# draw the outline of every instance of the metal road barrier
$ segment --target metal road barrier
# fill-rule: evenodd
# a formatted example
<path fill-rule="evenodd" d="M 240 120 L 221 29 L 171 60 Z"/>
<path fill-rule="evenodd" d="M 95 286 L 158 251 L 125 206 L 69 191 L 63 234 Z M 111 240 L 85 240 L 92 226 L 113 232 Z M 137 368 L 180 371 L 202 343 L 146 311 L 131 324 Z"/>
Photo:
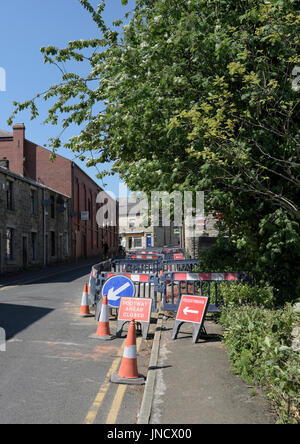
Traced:
<path fill-rule="evenodd" d="M 167 260 L 184 260 L 185 258 L 185 254 L 183 253 L 164 253 L 164 259 Z"/>
<path fill-rule="evenodd" d="M 127 259 L 141 259 L 148 260 L 162 260 L 164 259 L 164 255 L 160 254 L 152 253 L 154 254 L 136 254 L 130 253 L 132 254 L 126 255 Z"/>
<path fill-rule="evenodd" d="M 90 279 L 90 297 L 92 305 L 95 305 L 97 300 L 97 290 L 98 292 L 97 285 L 97 279 L 100 272 L 106 271 L 110 271 L 112 266 L 111 264 L 111 260 L 107 260 L 100 263 L 96 264 L 92 267 Z"/>
<path fill-rule="evenodd" d="M 224 302 L 219 296 L 218 291 L 218 286 L 220 282 L 244 282 L 251 283 L 251 280 L 247 272 L 236 272 L 216 273 L 202 272 L 200 273 L 192 272 L 193 267 L 197 264 L 197 260 L 189 260 L 161 261 L 129 259 L 114 259 L 97 264 L 92 267 L 91 282 L 91 291 L 90 295 L 92 304 L 97 305 L 96 314 L 96 318 L 99 313 L 99 309 L 102 297 L 102 289 L 106 281 L 113 276 L 126 276 L 131 279 L 135 288 L 135 297 L 142 298 L 152 298 L 153 302 L 153 311 L 158 312 L 158 302 L 161 302 L 161 309 L 165 311 L 177 311 L 182 294 L 206 296 L 210 297 L 210 302 L 208 312 L 219 312 Z"/>
<path fill-rule="evenodd" d="M 194 267 L 198 265 L 198 260 L 186 259 L 182 259 L 184 260 L 163 260 L 162 267 L 163 272 L 188 271 L 192 272 Z"/>
<path fill-rule="evenodd" d="M 178 247 L 164 247 L 162 251 L 163 254 L 174 254 L 181 253 L 185 255 L 186 252 L 185 249 Z"/>
<path fill-rule="evenodd" d="M 113 271 L 118 272 L 146 273 L 155 273 L 175 271 L 193 271 L 193 268 L 198 265 L 198 260 L 183 259 L 185 260 L 169 260 L 137 259 L 113 259 L 111 262 Z"/>
<path fill-rule="evenodd" d="M 250 280 L 248 273 L 243 272 L 213 273 L 203 273 L 170 272 L 158 277 L 160 282 L 158 289 L 162 296 L 162 303 L 161 310 L 168 311 L 177 311 L 181 299 L 181 295 L 185 294 L 207 296 L 210 298 L 210 303 L 208 308 L 208 312 L 220 312 L 223 301 L 218 295 L 218 284 L 221 282 L 244 281 L 249 282 Z"/>
<path fill-rule="evenodd" d="M 154 248 L 148 248 L 145 250 L 132 250 L 128 253 L 137 254 L 147 254 L 145 255 L 151 254 L 149 255 L 156 254 L 162 254 L 162 248 L 156 248 L 152 247 Z"/>
<path fill-rule="evenodd" d="M 143 273 L 158 273 L 162 268 L 162 262 L 158 260 L 154 260 L 150 259 L 149 260 L 137 259 L 113 259 L 111 263 L 112 263 L 112 270 L 116 272 L 120 272 Z"/>
<path fill-rule="evenodd" d="M 152 311 L 156 312 L 158 311 L 157 298 L 158 280 L 158 276 L 153 274 L 139 273 L 136 274 L 116 272 L 111 271 L 107 272 L 102 272 L 102 271 L 97 274 L 96 288 L 97 286 L 96 298 L 95 302 L 97 305 L 96 314 L 96 318 L 98 316 L 102 298 L 103 297 L 102 292 L 103 287 L 108 280 L 109 279 L 116 276 L 124 276 L 129 278 L 133 282 L 135 289 L 135 293 L 134 297 L 139 298 L 151 298 L 153 301 L 152 307 Z"/>

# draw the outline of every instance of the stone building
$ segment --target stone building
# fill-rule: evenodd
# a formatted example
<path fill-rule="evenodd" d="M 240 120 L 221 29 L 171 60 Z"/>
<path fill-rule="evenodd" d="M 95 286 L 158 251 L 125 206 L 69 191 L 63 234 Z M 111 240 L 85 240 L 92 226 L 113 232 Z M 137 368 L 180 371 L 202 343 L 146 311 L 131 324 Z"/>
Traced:
<path fill-rule="evenodd" d="M 71 256 L 71 199 L 67 196 L 32 180 L 13 173 L 9 169 L 9 161 L 0 161 L 0 273 L 14 272 L 26 268 L 44 266 L 69 260 Z"/>
<path fill-rule="evenodd" d="M 8 159 L 11 171 L 21 176 L 31 179 L 71 198 L 72 230 L 71 247 L 71 254 L 74 259 L 101 256 L 103 252 L 103 247 L 106 242 L 112 255 L 117 251 L 119 238 L 118 225 L 118 218 L 115 225 L 111 225 L 104 219 L 97 225 L 96 216 L 101 204 L 96 200 L 99 193 L 105 194 L 101 187 L 93 180 L 74 162 L 57 154 L 54 162 L 50 161 L 50 151 L 28 140 L 25 136 L 25 124 L 15 124 L 12 133 L 0 130 L 0 159 Z M 116 202 L 107 194 L 105 198 L 112 205 L 116 206 Z"/>
<path fill-rule="evenodd" d="M 144 226 L 145 224 L 143 212 L 140 207 L 140 202 L 135 200 L 132 202 L 128 199 L 123 198 L 119 200 L 119 227 L 121 242 L 122 246 L 127 250 L 141 248 L 162 247 L 168 245 L 180 246 L 180 236 L 181 230 L 174 226 L 174 225 L 171 221 L 170 226 L 163 226 L 161 217 L 157 226 L 152 224 L 147 227 Z"/>
<path fill-rule="evenodd" d="M 183 246 L 192 258 L 198 259 L 202 252 L 208 249 L 215 244 L 219 233 L 216 224 L 217 220 L 210 213 L 208 215 L 199 219 L 194 221 L 195 222 L 191 230 L 185 226 L 183 244 Z"/>

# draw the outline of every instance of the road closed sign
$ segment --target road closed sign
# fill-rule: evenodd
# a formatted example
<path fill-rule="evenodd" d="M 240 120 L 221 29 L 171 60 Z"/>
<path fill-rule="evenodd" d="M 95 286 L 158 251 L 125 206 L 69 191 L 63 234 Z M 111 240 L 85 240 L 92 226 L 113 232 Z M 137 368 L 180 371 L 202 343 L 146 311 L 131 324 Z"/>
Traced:
<path fill-rule="evenodd" d="M 182 295 L 179 307 L 177 313 L 172 335 L 172 339 L 176 339 L 178 333 L 181 325 L 184 323 L 190 323 L 194 324 L 193 343 L 196 343 L 200 335 L 201 331 L 203 327 L 205 316 L 208 308 L 209 302 L 209 297 L 199 296 L 186 295 Z"/>

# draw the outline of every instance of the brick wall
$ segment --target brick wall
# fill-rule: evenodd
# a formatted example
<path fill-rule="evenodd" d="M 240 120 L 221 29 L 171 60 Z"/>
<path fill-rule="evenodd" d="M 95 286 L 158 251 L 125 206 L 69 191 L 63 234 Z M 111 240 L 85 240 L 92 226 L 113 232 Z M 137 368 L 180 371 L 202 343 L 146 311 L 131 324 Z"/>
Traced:
<path fill-rule="evenodd" d="M 25 138 L 25 128 L 23 124 L 18 124 L 13 127 L 13 134 L 9 137 L 0 137 L 0 158 L 7 158 L 10 163 L 10 168 L 12 172 L 28 177 L 40 183 L 72 198 L 72 208 L 73 220 L 71 249 L 73 258 L 97 256 L 101 256 L 103 251 L 103 243 L 108 242 L 112 254 L 118 249 L 118 227 L 106 227 L 105 222 L 100 229 L 96 222 L 96 216 L 98 208 L 96 201 L 97 194 L 103 190 L 92 179 L 73 162 L 61 156 L 57 155 L 54 162 L 50 161 L 50 151 L 31 142 Z M 88 221 L 81 220 L 81 212 L 88 211 L 90 212 Z"/>

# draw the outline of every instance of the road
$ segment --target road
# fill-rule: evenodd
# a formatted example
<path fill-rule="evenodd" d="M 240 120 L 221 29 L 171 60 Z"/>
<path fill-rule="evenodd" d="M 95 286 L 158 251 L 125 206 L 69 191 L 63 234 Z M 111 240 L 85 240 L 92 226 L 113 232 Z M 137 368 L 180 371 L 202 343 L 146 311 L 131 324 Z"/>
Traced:
<path fill-rule="evenodd" d="M 99 342 L 88 337 L 96 332 L 97 324 L 94 318 L 80 318 L 78 314 L 84 284 L 88 279 L 91 268 L 89 262 L 81 265 L 52 268 L 41 273 L 33 272 L 9 280 L 9 285 L 0 287 L 0 326 L 6 330 L 6 351 L 0 352 L 0 424 L 132 424 L 136 423 L 144 387 L 113 384 L 109 382 L 109 374 L 119 368 L 125 337 L 106 342 Z M 141 374 L 145 374 L 150 353 L 150 343 L 138 337 L 138 368 Z M 111 321 L 111 329 L 113 334 L 115 322 Z"/>

